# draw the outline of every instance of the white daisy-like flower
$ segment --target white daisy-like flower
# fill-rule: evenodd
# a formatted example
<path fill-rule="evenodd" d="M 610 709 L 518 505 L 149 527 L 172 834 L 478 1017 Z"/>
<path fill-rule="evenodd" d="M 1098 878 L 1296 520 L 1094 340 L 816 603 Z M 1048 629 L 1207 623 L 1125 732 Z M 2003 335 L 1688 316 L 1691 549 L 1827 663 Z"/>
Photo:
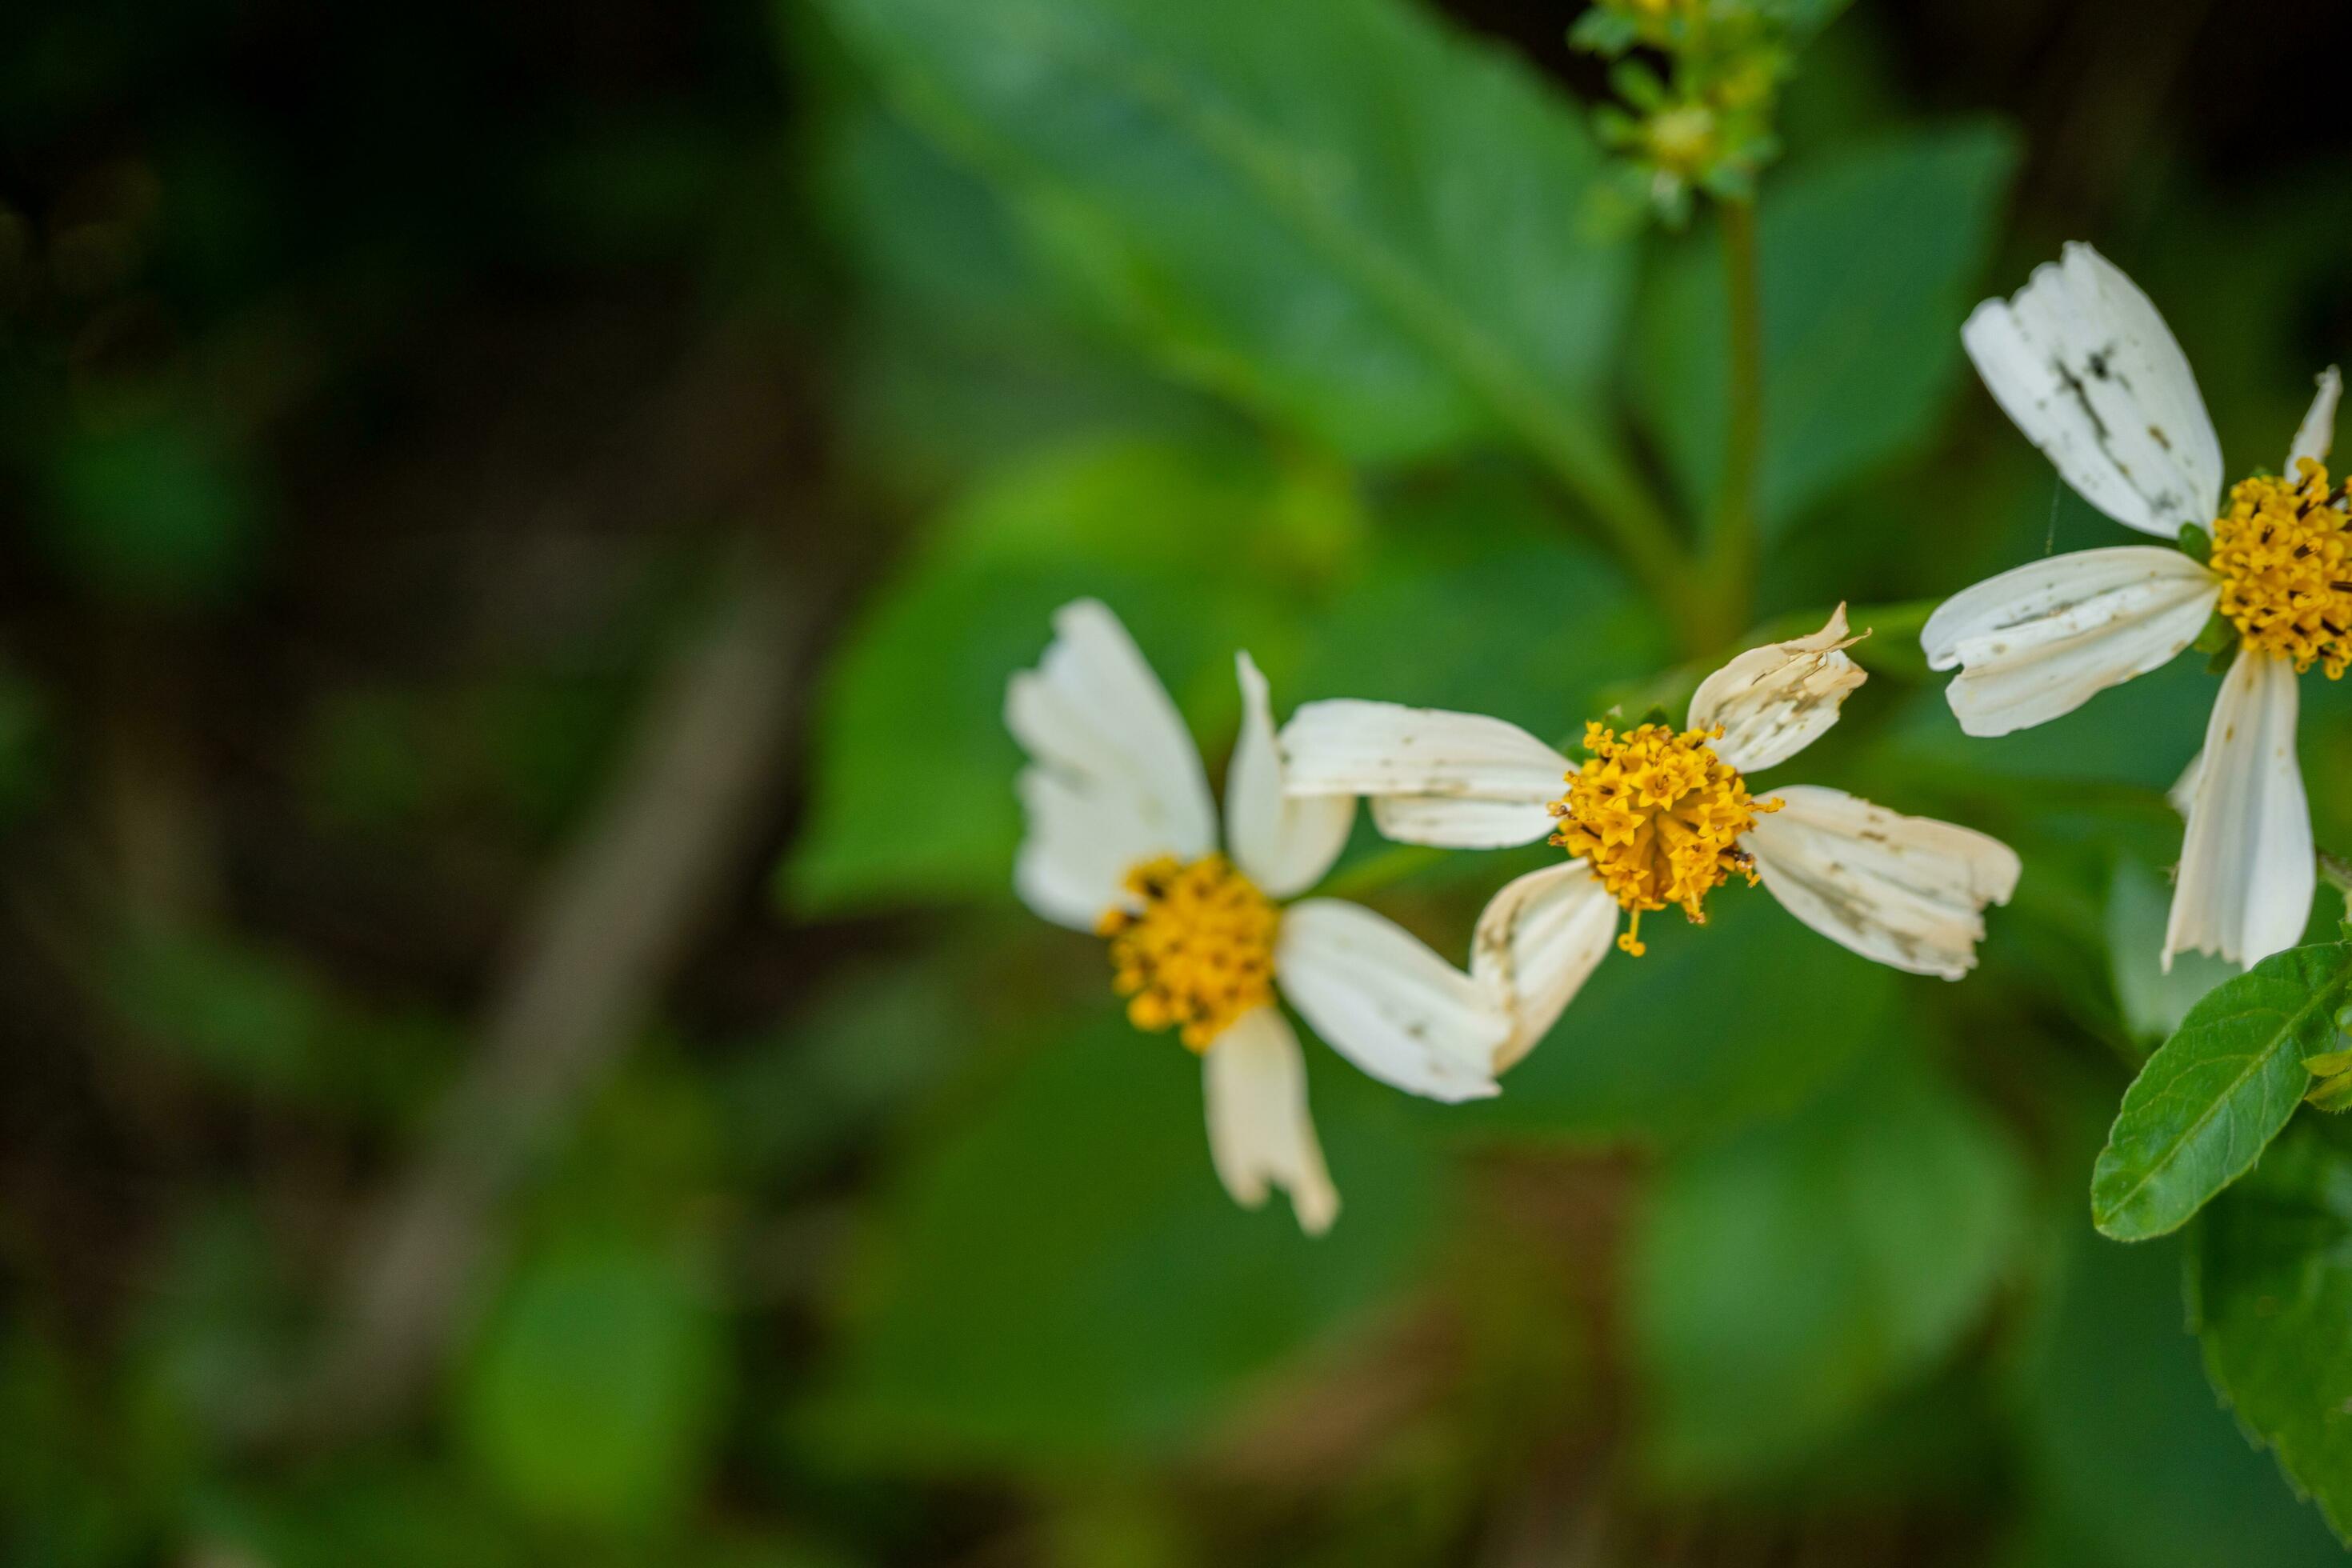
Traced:
<path fill-rule="evenodd" d="M 1491 718 L 1351 700 L 1303 704 L 1280 736 L 1293 796 L 1368 796 L 1381 831 L 1395 840 L 1453 847 L 1499 847 L 1549 838 L 1573 858 L 1516 879 L 1486 906 L 1473 942 L 1472 973 L 1513 1020 L 1498 1066 L 1508 1067 L 1541 1039 L 1614 941 L 1638 956 L 1641 915 L 1675 906 L 1703 923 L 1705 896 L 1736 873 L 1762 883 L 1801 921 L 1863 956 L 1907 971 L 1956 980 L 1974 965 L 1985 904 L 2007 902 L 2021 870 L 2017 855 L 1994 838 L 1948 823 L 1899 815 L 1835 789 L 1792 784 L 1760 801 L 1748 793 L 1745 775 L 1788 760 L 1835 723 L 1843 699 L 1867 678 L 1843 650 L 1853 643 L 1842 605 L 1820 633 L 1742 652 L 1707 678 L 1694 694 L 1684 731 L 1650 722 L 1621 733 L 1597 721 L 1587 726 L 1581 766 L 1517 726 Z M 1621 909 L 1633 920 L 1617 936 Z"/>
<path fill-rule="evenodd" d="M 2200 950 L 2247 966 L 2300 939 L 2316 885 L 2314 841 L 2294 747 L 2298 674 L 2318 662 L 2333 680 L 2352 658 L 2352 524 L 2344 490 L 2325 471 L 2342 379 L 2330 366 L 2288 450 L 2284 478 L 2250 477 L 2227 493 L 2219 440 L 2184 354 L 2147 296 L 2087 244 L 2072 243 L 2012 298 L 1982 302 L 1963 328 L 1964 344 L 1993 397 L 2084 500 L 2127 528 L 2187 544 L 2186 525 L 2210 530 L 2209 559 L 2169 545 L 2103 547 L 2037 562 L 1978 584 L 1941 605 L 1922 631 L 1930 667 L 1960 669 L 1947 696 L 1966 733 L 1994 737 L 2046 721 L 2183 652 L 2218 612 L 2239 640 L 2210 720 L 2204 747 L 2174 796 L 2187 818 L 2184 851 L 2160 958 Z"/>
<path fill-rule="evenodd" d="M 1235 1201 L 1255 1208 L 1274 1185 L 1286 1190 L 1302 1228 L 1319 1235 L 1339 1207 L 1309 1115 L 1301 1047 L 1276 998 L 1286 999 L 1331 1047 L 1372 1078 L 1435 1100 L 1458 1101 L 1495 1095 L 1494 1067 L 1510 1024 L 1476 983 L 1392 921 L 1349 901 L 1297 898 L 1323 877 L 1342 850 L 1354 816 L 1352 798 L 1293 798 L 1287 795 L 1265 681 L 1246 653 L 1236 655 L 1244 721 L 1226 782 L 1224 851 L 1202 762 L 1175 707 L 1118 618 L 1099 603 L 1082 599 L 1056 612 L 1055 637 L 1036 668 L 1014 674 L 1007 689 L 1006 722 L 1032 761 L 1018 783 L 1028 826 L 1014 869 L 1018 895 L 1044 919 L 1108 938 L 1117 989 L 1139 1028 L 1174 1031 L 1203 1061 L 1209 1140 L 1215 1171 Z"/>

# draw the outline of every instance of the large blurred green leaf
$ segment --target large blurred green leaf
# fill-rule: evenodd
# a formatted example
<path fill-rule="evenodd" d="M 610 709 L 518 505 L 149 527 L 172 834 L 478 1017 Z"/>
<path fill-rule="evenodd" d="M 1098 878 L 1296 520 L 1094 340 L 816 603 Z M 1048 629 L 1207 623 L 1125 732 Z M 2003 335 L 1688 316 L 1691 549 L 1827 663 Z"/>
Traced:
<path fill-rule="evenodd" d="M 1472 473 L 1390 498 L 1378 510 L 1363 571 L 1337 594 L 1325 615 L 1303 626 L 1296 689 L 1276 693 L 1283 705 L 1320 698 L 1360 698 L 1492 714 L 1553 740 L 1580 733 L 1600 688 L 1654 673 L 1672 651 L 1656 616 L 1613 563 L 1566 531 L 1525 484 Z"/>
<path fill-rule="evenodd" d="M 495 1316 L 464 1386 L 460 1410 L 463 1436 L 489 1479 L 525 1513 L 555 1523 L 625 1531 L 659 1525 L 681 1509 L 699 1478 L 722 1393 L 723 1350 L 717 1320 L 698 1285 L 677 1261 L 662 1254 L 609 1241 L 563 1245 L 527 1265 Z"/>
<path fill-rule="evenodd" d="M 1305 1237 L 1279 1194 L 1257 1213 L 1237 1209 L 1215 1181 L 1206 1143 L 1198 1061 L 1181 1048 L 1109 1016 L 1042 1052 L 971 1122 L 921 1159 L 884 1226 L 849 1327 L 846 1377 L 820 1411 L 812 1436 L 830 1452 L 895 1455 L 897 1462 L 1097 1463 L 1181 1442 L 1228 1405 L 1251 1378 L 1362 1318 L 1412 1279 L 1444 1204 L 1444 1183 L 1390 1092 L 1357 1078 L 1309 1037 L 1312 1107 L 1344 1207 L 1332 1231 Z"/>
<path fill-rule="evenodd" d="M 2191 1008 L 2177 1033 L 2150 1058 L 2127 1092 L 2092 1179 L 2092 1208 L 2098 1229 L 2117 1239 L 2138 1240 L 2173 1230 L 2254 1163 L 2290 1118 L 2311 1080 L 2302 1060 L 2335 1047 L 2335 1016 L 2352 983 L 2352 943 L 2326 943 L 2276 953 L 2243 974 L 2220 984 Z"/>
<path fill-rule="evenodd" d="M 1981 1310 L 2011 1251 L 2022 1193 L 2021 1167 L 2008 1141 L 1990 1119 L 1910 1057 L 1873 1061 L 1797 1116 L 1679 1159 L 1664 1169 L 1644 1208 L 1635 1246 L 1632 1308 L 1639 1363 L 1651 1394 L 1645 1462 L 1658 1480 L 1673 1488 L 1719 1486 L 1785 1469 L 1942 1356 Z"/>
<path fill-rule="evenodd" d="M 1602 467 L 1589 395 L 1609 363 L 1630 262 L 1621 248 L 1596 244 L 1580 219 L 1600 158 L 1577 116 L 1508 58 L 1451 35 L 1402 0 L 1326 0 L 1314 5 L 1130 0 L 825 0 L 843 34 L 896 101 L 1009 193 L 1048 254 L 1091 287 L 1168 366 L 1371 458 L 1422 455 L 1501 426 L 1570 469 Z"/>
<path fill-rule="evenodd" d="M 882 107 L 862 99 L 837 115 L 821 142 L 817 175 L 831 228 L 855 273 L 856 308 L 848 319 L 843 411 L 849 438 L 876 475 L 912 493 L 1079 431 L 1199 423 L 1210 408 L 1118 351 L 1115 336 L 1087 312 L 1088 298 L 1032 257 L 1003 205 L 985 184 Z"/>
<path fill-rule="evenodd" d="M 1868 1044 L 1899 1037 L 1896 976 L 1804 928 L 1774 903 L 1766 890 L 1733 885 L 1710 899 L 1706 927 L 1689 928 L 1677 917 L 1652 917 L 1643 931 L 1649 951 L 1638 959 L 1611 952 L 1543 1044 L 1506 1079 L 1501 1098 L 1460 1108 L 1449 1121 L 1469 1131 L 1588 1142 L 1633 1138 L 1672 1141 L 1725 1129 L 1800 1104 Z"/>
<path fill-rule="evenodd" d="M 2134 858 L 2117 860 L 2110 886 L 2105 919 L 2110 969 L 2121 1016 L 2143 1049 L 2155 1047 L 2179 1027 L 2192 1007 L 2218 984 L 2240 973 L 2239 966 L 2205 953 L 2189 952 L 2175 955 L 2168 973 L 2160 962 L 2169 907 L 2169 891 L 2156 873 Z"/>
<path fill-rule="evenodd" d="M 2339 1534 L 2352 1541 L 2352 1158 L 2340 1122 L 2314 1121 L 2279 1140 L 2256 1171 L 2211 1205 L 2189 1242 L 2191 1320 L 2202 1337 L 2208 1371 L 2246 1426 L 2274 1449 L 2288 1476 L 2314 1498 Z"/>
<path fill-rule="evenodd" d="M 1842 484 L 1922 443 L 1962 372 L 1958 328 L 1981 279 L 2016 153 L 2011 138 L 1993 126 L 1975 124 L 1908 135 L 1794 166 L 1767 184 L 1759 219 L 1766 376 L 1760 510 L 1767 530 L 1782 529 Z M 1678 246 L 1656 272 L 1639 306 L 1634 393 L 1695 505 L 1709 503 L 1717 493 L 1727 418 L 1727 299 L 1719 237 L 1711 232 Z"/>
<path fill-rule="evenodd" d="M 1002 718 L 1006 678 L 1036 659 L 1050 638 L 1052 610 L 1082 595 L 1101 598 L 1126 622 L 1181 706 L 1228 722 L 1237 709 L 1232 655 L 1289 617 L 1276 608 L 1319 569 L 1318 533 L 1347 500 L 1300 488 L 1250 448 L 1122 439 L 1058 451 L 1003 473 L 945 516 L 919 554 L 857 621 L 825 679 L 816 740 L 814 815 L 786 869 L 786 892 L 803 907 L 831 908 L 915 898 L 967 896 L 1007 888 L 1019 823 L 1013 785 L 1019 756 Z"/>
<path fill-rule="evenodd" d="M 2163 1241 L 2128 1247 L 2100 1240 L 2070 1217 L 2055 1222 L 2060 1242 L 2045 1314 L 2014 1368 L 2023 1462 L 2021 1482 L 2042 1518 L 2042 1555 L 2021 1560 L 2054 1568 L 2215 1568 L 2221 1564 L 2289 1568 L 2341 1563 L 2344 1557 L 2315 1514 L 2297 1505 L 2275 1472 L 2234 1428 L 2197 1368 L 2192 1340 L 2183 1331 L 2178 1243 Z"/>

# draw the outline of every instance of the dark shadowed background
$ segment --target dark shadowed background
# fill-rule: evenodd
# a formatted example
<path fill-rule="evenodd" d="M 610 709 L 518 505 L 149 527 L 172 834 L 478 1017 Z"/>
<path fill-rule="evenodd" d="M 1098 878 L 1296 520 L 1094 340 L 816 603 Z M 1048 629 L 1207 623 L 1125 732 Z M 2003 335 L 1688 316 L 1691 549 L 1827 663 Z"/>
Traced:
<path fill-rule="evenodd" d="M 725 1564 L 1998 1564 L 2004 1568 L 2274 1568 L 2342 1554 L 2206 1384 L 2181 1297 L 2183 1241 L 2126 1249 L 2091 1233 L 2083 1184 L 2123 1083 L 2213 973 L 2153 973 L 2177 829 L 2160 797 L 2198 742 L 2212 683 L 2192 659 L 2031 736 L 1964 742 L 1915 654 L 1893 642 L 1805 776 L 1986 826 L 2026 854 L 2026 882 L 1960 986 L 1871 969 L 1732 887 L 1705 931 L 1660 921 L 1486 1107 L 1407 1104 L 1315 1048 L 1313 1094 L 1346 1211 L 1323 1241 L 1226 1203 L 1208 1166 L 1192 1062 L 1122 1022 L 1097 945 L 1034 921 L 1010 899 L 1014 754 L 997 706 L 1064 599 L 1094 593 L 1126 616 L 1218 763 L 1233 735 L 1232 648 L 1248 643 L 1289 705 L 1344 694 L 1475 708 L 1560 736 L 1677 658 L 1660 618 L 1507 438 L 1345 375 L 1264 378 L 1199 318 L 1194 282 L 1261 300 L 1282 266 L 1222 190 L 1130 178 L 1162 132 L 1057 87 L 1103 152 L 1103 184 L 1042 176 L 976 88 L 1031 66 L 985 0 L 299 5 L 274 0 L 33 0 L 0 23 L 0 1560 L 24 1565 Z M 1770 380 L 1763 616 L 1938 596 L 2045 548 L 2120 542 L 1997 414 L 1958 352 L 1967 307 L 2086 237 L 2146 285 L 2183 338 L 2237 471 L 2277 461 L 2319 366 L 2352 352 L 2352 11 L 2340 5 L 1862 0 L 1806 53 L 1762 195 Z M 1214 0 L 1187 68 L 1318 130 L 1370 126 L 1354 177 L 1507 182 L 1521 151 L 1502 131 L 1441 147 L 1360 106 L 1486 90 L 1396 69 L 1383 39 L 1459 33 L 1568 129 L 1608 84 L 1563 38 L 1576 7 L 1494 0 Z M 1601 268 L 1592 382 L 1664 494 L 1702 493 L 1723 414 L 1712 231 L 1705 220 L 1561 256 L 1563 309 Z M 1528 858 L 1459 855 L 1367 896 L 1455 958 L 1482 899 Z M 2304 745 L 2322 845 L 2352 847 L 2352 703 L 2312 679 Z M 1013 10 L 1131 15 L 1135 0 L 1024 0 Z"/>

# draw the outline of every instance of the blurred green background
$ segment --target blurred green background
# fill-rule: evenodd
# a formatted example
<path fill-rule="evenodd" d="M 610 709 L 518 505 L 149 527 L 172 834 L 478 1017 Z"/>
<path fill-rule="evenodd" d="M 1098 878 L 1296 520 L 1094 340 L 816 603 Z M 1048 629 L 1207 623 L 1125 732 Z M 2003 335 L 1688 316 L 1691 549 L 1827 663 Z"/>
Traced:
<path fill-rule="evenodd" d="M 2191 1258 L 2217 1365 L 2352 1363 L 2343 1149 L 2315 1116 L 2189 1237 L 2127 1249 L 2092 1234 L 2084 1189 L 2122 1085 L 2217 972 L 2154 973 L 2178 826 L 2161 800 L 2200 736 L 2213 682 L 2191 658 L 2037 732 L 1965 742 L 1903 637 L 1864 645 L 1874 679 L 1796 774 L 2007 837 L 2027 874 L 1963 984 L 1874 969 L 1737 887 L 1601 974 L 1492 1103 L 1408 1102 L 1311 1050 L 1312 1094 L 1346 1213 L 1319 1243 L 1216 1187 L 1190 1056 L 1122 1021 L 1098 946 L 1028 917 L 1008 891 L 1017 824 L 1001 690 L 1079 593 L 1119 611 L 1218 761 L 1236 721 L 1232 649 L 1254 649 L 1279 705 L 1338 694 L 1474 708 L 1556 736 L 1705 648 L 1681 644 L 1563 479 L 1605 451 L 1682 519 L 1706 509 L 1722 450 L 1724 303 L 1715 235 L 1600 221 L 1601 69 L 1562 41 L 1578 6 L 1507 0 L 892 0 L 317 7 L 274 0 L 30 0 L 0 32 L 0 1559 L 13 1565 L 723 1564 L 1992 1564 L 2003 1568 L 2279 1568 L 2343 1552 L 2209 1386 L 2182 1294 Z M 1997 414 L 1958 351 L 1961 317 L 2073 237 L 2095 240 L 2156 296 L 2195 363 L 2235 474 L 2278 462 L 2318 367 L 2352 348 L 2352 125 L 2328 80 L 2352 55 L 2352 13 L 2326 2 L 1862 0 L 1805 51 L 1760 195 L 1768 388 L 1759 618 L 1934 597 L 2047 549 L 2123 542 Z M 1544 853 L 1450 857 L 1370 897 L 1456 959 L 1485 895 Z M 2321 844 L 2351 848 L 2352 701 L 2309 679 L 2303 739 Z"/>

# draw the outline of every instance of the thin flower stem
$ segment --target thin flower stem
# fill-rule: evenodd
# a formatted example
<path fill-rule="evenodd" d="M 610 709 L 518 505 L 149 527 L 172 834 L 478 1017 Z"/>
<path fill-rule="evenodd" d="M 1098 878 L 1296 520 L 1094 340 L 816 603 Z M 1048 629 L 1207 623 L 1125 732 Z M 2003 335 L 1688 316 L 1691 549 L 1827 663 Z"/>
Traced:
<path fill-rule="evenodd" d="M 2352 862 L 2323 850 L 2316 854 L 2317 869 L 2321 879 L 2342 894 L 2346 900 L 2347 919 L 2352 919 Z"/>
<path fill-rule="evenodd" d="M 1762 447 L 1764 405 L 1763 330 L 1756 207 L 1752 199 L 1730 199 L 1719 205 L 1728 306 L 1728 410 L 1721 485 L 1706 544 L 1718 623 L 1728 631 L 1745 623 L 1758 562 L 1758 493 Z"/>

